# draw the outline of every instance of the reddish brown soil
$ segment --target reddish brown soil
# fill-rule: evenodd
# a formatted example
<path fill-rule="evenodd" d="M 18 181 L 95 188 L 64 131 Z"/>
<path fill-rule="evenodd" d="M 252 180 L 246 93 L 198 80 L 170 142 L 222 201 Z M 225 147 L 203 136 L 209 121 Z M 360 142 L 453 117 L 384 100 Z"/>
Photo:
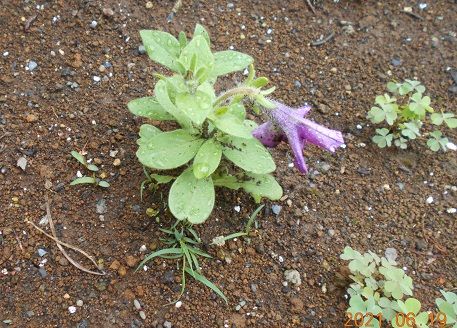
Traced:
<path fill-rule="evenodd" d="M 418 78 L 425 84 L 436 108 L 456 112 L 457 98 L 448 90 L 453 82 L 447 68 L 457 64 L 457 5 L 452 0 L 424 1 L 429 6 L 422 12 L 413 1 L 327 1 L 317 5 L 315 16 L 304 1 L 235 1 L 233 10 L 223 1 L 186 1 L 171 24 L 165 21 L 173 3 L 169 1 L 153 1 L 153 9 L 146 8 L 145 1 L 3 1 L 0 9 L 0 164 L 7 172 L 0 174 L 0 269 L 9 273 L 0 273 L 0 321 L 11 320 L 11 327 L 161 327 L 165 320 L 177 327 L 342 327 L 347 303 L 339 273 L 343 263 L 338 257 L 345 245 L 382 254 L 387 246 L 397 248 L 401 264 L 406 266 L 415 283 L 415 295 L 430 310 L 440 288 L 457 288 L 456 216 L 445 211 L 456 206 L 457 194 L 446 186 L 457 184 L 457 153 L 434 154 L 418 143 L 406 151 L 380 150 L 369 141 L 374 128 L 366 126 L 366 112 L 389 79 Z M 141 202 L 138 193 L 143 171 L 135 157 L 137 132 L 140 122 L 125 109 L 128 100 L 153 93 L 153 73 L 159 68 L 144 55 L 138 55 L 139 30 L 144 28 L 191 32 L 198 21 L 209 27 L 216 50 L 233 46 L 254 56 L 259 73 L 269 76 L 277 89 L 274 96 L 294 106 L 308 101 L 314 103 L 313 119 L 343 131 L 348 145 L 333 156 L 312 148 L 306 151 L 313 172 L 307 177 L 288 167 L 292 155 L 285 145 L 272 151 L 279 165 L 276 174 L 287 196 L 277 217 L 269 210 L 259 216 L 261 225 L 251 243 L 231 242 L 222 249 L 206 248 L 217 260 L 203 262 L 204 274 L 222 289 L 229 299 L 229 306 L 200 284 L 190 280 L 181 308 L 162 306 L 176 298 L 179 284 L 166 279 L 170 270 L 178 275 L 174 261 L 154 261 L 147 272 L 135 272 L 125 261 L 141 259 L 140 246 L 157 247 L 161 235 L 155 222 L 145 229 L 150 220 L 144 213 L 148 206 L 161 204 L 158 194 Z M 23 222 L 25 218 L 37 223 L 45 214 L 45 180 L 51 181 L 52 210 L 60 238 L 94 255 L 107 269 L 108 275 L 101 277 L 85 274 L 67 263 L 53 242 Z M 245 194 L 224 190 L 218 192 L 217 205 L 210 220 L 196 228 L 208 244 L 214 236 L 241 230 L 245 218 L 256 206 Z M 70 187 L 69 183 L 81 167 L 69 156 L 70 150 L 85 148 L 89 158 L 99 158 L 112 186 L 105 190 L 90 186 Z M 284 270 L 292 268 L 299 270 L 303 283 L 299 288 L 282 286 Z M 106 199 L 107 211 L 101 222 L 95 204 L 100 197 Z M 147 317 L 143 322 L 132 305 L 134 297 L 141 302 Z M 311 42 L 334 31 L 334 38 L 320 46 L 309 46 Z M 22 155 L 29 161 L 24 172 L 15 164 Z M 109 150 L 117 150 L 121 165 L 115 167 Z M 409 4 L 422 20 L 401 12 Z M 85 303 L 73 315 L 67 310 L 79 300 Z M 42 278 L 37 268 L 44 257 L 47 276 Z M 31 73 L 24 69 L 30 59 L 39 64 Z M 330 170 L 317 174 L 320 161 L 330 165 Z M 352 23 L 354 33 L 348 34 L 341 20 Z M 108 60 L 113 66 L 99 73 L 99 66 Z M 112 8 L 114 16 L 103 16 L 102 8 Z M 95 84 L 92 76 L 107 76 L 112 76 Z M 165 227 L 170 221 L 170 214 L 160 216 Z M 43 248 L 49 253 L 40 259 L 36 249 Z M 242 299 L 247 303 L 239 312 L 234 309 Z M 399 57 L 402 64 L 394 67 L 390 61 Z M 89 26 L 92 20 L 99 22 L 95 29 Z M 435 199 L 430 205 L 425 202 L 430 195 Z M 77 89 L 66 85 L 77 82 Z M 295 79 L 303 85 L 297 89 Z M 233 209 L 241 205 L 240 214 Z M 456 142 L 456 134 L 448 136 Z"/>

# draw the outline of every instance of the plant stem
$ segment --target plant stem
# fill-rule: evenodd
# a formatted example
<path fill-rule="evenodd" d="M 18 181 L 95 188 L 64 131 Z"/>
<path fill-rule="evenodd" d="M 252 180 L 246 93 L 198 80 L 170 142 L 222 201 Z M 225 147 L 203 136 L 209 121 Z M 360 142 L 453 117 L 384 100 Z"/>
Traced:
<path fill-rule="evenodd" d="M 232 89 L 229 90 L 223 94 L 218 97 L 214 103 L 214 107 L 222 103 L 226 100 L 234 96 L 240 95 L 245 96 L 249 96 L 256 95 L 260 93 L 260 89 L 252 87 L 244 86 L 240 86 L 242 87 L 236 87 Z"/>

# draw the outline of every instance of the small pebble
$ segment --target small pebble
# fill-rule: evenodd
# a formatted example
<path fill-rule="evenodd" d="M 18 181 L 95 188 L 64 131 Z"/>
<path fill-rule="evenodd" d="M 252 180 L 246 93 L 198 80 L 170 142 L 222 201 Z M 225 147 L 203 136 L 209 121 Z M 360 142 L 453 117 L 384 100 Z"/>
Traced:
<path fill-rule="evenodd" d="M 432 196 L 430 196 L 426 199 L 426 203 L 429 204 L 433 203 L 434 200 Z"/>
<path fill-rule="evenodd" d="M 275 215 L 279 215 L 282 209 L 282 206 L 278 205 L 274 204 L 276 205 L 272 205 L 272 210 Z"/>
<path fill-rule="evenodd" d="M 241 209 L 241 207 L 240 206 L 236 206 L 235 205 L 234 210 L 239 213 Z"/>
<path fill-rule="evenodd" d="M 93 81 L 96 82 L 100 82 L 101 80 L 102 79 L 98 76 L 93 76 Z"/>
<path fill-rule="evenodd" d="M 179 301 L 175 303 L 175 307 L 178 308 L 180 308 L 182 306 L 182 302 L 180 301 Z"/>
<path fill-rule="evenodd" d="M 449 208 L 448 210 L 447 208 L 447 213 L 451 214 L 455 214 L 457 211 L 457 209 L 455 208 Z"/>
<path fill-rule="evenodd" d="M 144 311 L 139 311 L 139 314 L 142 320 L 146 320 L 146 315 Z"/>
<path fill-rule="evenodd" d="M 388 260 L 395 261 L 398 255 L 397 250 L 394 248 L 387 248 L 385 251 L 385 256 Z"/>
<path fill-rule="evenodd" d="M 120 166 L 121 164 L 121 160 L 117 158 L 113 161 L 113 165 L 116 166 Z"/>
<path fill-rule="evenodd" d="M 47 254 L 47 251 L 43 249 L 39 248 L 37 251 L 38 255 L 41 257 L 42 257 Z"/>
<path fill-rule="evenodd" d="M 134 299 L 134 306 L 137 310 L 141 310 L 141 306 L 140 302 L 136 299 Z"/>
<path fill-rule="evenodd" d="M 146 6 L 147 9 L 149 9 L 153 8 L 153 3 L 150 1 L 148 1 L 145 6 Z"/>
<path fill-rule="evenodd" d="M 28 62 L 27 67 L 29 71 L 33 71 L 38 65 L 35 61 L 32 60 Z"/>
<path fill-rule="evenodd" d="M 74 314 L 76 311 L 76 307 L 74 306 L 70 306 L 69 305 L 68 310 L 71 314 Z"/>
<path fill-rule="evenodd" d="M 168 321 L 165 321 L 163 324 L 164 328 L 172 328 L 172 323 Z"/>
<path fill-rule="evenodd" d="M 97 21 L 96 22 L 95 20 L 91 22 L 90 25 L 91 28 L 95 29 L 98 24 Z"/>
<path fill-rule="evenodd" d="M 77 306 L 82 307 L 84 303 L 83 302 L 82 300 L 77 300 L 76 304 Z"/>

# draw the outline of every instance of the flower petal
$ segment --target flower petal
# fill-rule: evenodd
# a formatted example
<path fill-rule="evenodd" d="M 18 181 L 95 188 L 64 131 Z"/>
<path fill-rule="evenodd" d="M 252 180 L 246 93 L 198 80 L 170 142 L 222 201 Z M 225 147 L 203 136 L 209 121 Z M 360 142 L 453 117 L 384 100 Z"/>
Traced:
<path fill-rule="evenodd" d="M 306 143 L 310 143 L 316 145 L 329 151 L 333 152 L 339 147 L 344 144 L 344 140 L 341 132 L 336 130 L 329 129 L 319 124 L 314 122 L 307 119 L 301 119 L 302 123 L 299 127 L 300 137 L 304 139 Z"/>
<path fill-rule="evenodd" d="M 293 130 L 295 131 L 289 131 L 286 135 L 290 146 L 294 154 L 295 160 L 295 164 L 300 172 L 306 174 L 308 171 L 305 159 L 304 158 L 303 151 L 304 141 L 299 135 L 299 131 L 297 130 Z"/>
<path fill-rule="evenodd" d="M 254 131 L 253 129 L 252 135 L 260 141 L 264 146 L 271 147 L 275 147 L 284 139 L 284 135 L 283 132 L 278 129 L 277 130 L 271 122 L 267 122 L 258 126 Z"/>

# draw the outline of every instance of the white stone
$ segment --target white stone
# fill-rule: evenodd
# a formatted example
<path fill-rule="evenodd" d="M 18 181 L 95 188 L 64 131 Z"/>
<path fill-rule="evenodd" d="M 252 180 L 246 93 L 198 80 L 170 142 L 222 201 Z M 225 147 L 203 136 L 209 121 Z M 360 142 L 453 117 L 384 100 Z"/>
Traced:
<path fill-rule="evenodd" d="M 74 314 L 76 311 L 77 310 L 75 306 L 70 306 L 69 305 L 68 310 L 71 314 Z"/>

